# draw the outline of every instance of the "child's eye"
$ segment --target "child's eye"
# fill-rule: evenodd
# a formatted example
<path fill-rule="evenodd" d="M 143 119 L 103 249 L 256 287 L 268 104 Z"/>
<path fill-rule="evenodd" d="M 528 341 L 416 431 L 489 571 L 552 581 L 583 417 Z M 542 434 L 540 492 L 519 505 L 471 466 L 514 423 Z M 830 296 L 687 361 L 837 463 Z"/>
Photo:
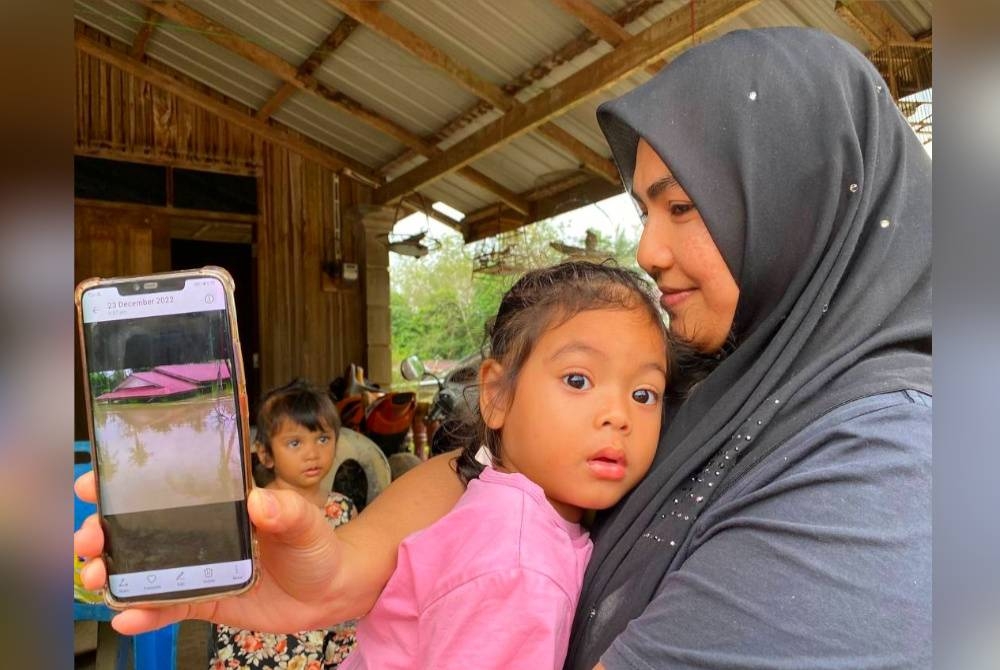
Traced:
<path fill-rule="evenodd" d="M 640 212 L 639 213 L 639 217 L 640 223 L 644 228 L 647 223 L 648 217 L 648 213 L 643 211 L 642 211 Z"/>
<path fill-rule="evenodd" d="M 286 445 L 290 448 L 296 448 L 300 445 L 300 441 L 296 439 L 294 440 L 289 440 Z"/>
<path fill-rule="evenodd" d="M 329 442 L 330 440 L 329 436 L 325 435 L 320 435 L 317 441 L 321 444 L 325 444 Z"/>
<path fill-rule="evenodd" d="M 632 392 L 632 398 L 641 404 L 650 405 L 656 404 L 659 398 L 659 394 L 651 389 L 638 389 Z"/>
<path fill-rule="evenodd" d="M 563 376 L 563 381 L 572 388 L 582 390 L 590 387 L 590 380 L 585 375 L 577 373 L 571 373 Z"/>

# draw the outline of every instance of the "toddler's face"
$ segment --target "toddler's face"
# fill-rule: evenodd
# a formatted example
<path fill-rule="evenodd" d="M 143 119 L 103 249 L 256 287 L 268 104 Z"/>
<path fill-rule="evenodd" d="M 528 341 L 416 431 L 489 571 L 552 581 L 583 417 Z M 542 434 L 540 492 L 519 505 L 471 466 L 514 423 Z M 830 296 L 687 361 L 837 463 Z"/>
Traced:
<path fill-rule="evenodd" d="M 540 336 L 517 376 L 511 397 L 483 411 L 491 428 L 500 429 L 503 469 L 520 472 L 542 487 L 551 503 L 566 519 L 577 520 L 582 509 L 604 509 L 614 504 L 642 478 L 650 466 L 658 441 L 666 376 L 666 350 L 661 331 L 642 309 L 604 309 L 584 311 Z M 484 380 L 489 372 L 484 365 Z"/>
<path fill-rule="evenodd" d="M 265 451 L 261 455 L 261 460 L 266 467 L 273 469 L 277 482 L 282 485 L 304 491 L 313 491 L 333 465 L 336 447 L 336 439 L 333 430 L 321 425 L 320 430 L 312 431 L 303 425 L 286 418 L 281 420 L 270 439 L 270 452 Z"/>

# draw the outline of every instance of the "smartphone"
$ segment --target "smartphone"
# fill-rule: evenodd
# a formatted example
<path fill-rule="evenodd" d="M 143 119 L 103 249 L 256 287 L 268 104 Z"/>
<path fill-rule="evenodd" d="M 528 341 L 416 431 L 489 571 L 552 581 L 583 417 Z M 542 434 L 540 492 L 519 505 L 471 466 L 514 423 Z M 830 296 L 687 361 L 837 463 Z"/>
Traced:
<path fill-rule="evenodd" d="M 75 296 L 92 455 L 98 493 L 98 509 L 105 536 L 105 559 L 109 573 L 104 599 L 113 608 L 211 599 L 248 590 L 257 580 L 256 544 L 245 504 L 251 484 L 247 398 L 235 313 L 233 280 L 224 269 L 208 267 L 197 270 L 108 279 L 87 279 L 77 286 Z"/>

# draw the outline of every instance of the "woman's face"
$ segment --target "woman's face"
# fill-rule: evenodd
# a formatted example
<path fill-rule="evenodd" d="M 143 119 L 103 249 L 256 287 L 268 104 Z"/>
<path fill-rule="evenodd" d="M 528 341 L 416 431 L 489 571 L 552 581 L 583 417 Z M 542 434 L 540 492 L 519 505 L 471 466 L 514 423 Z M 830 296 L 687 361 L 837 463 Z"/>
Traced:
<path fill-rule="evenodd" d="M 655 281 L 661 292 L 660 303 L 669 314 L 671 330 L 690 342 L 700 351 L 710 353 L 717 351 L 724 343 L 732 327 L 739 294 L 737 284 L 693 202 L 673 177 L 668 167 L 647 142 L 639 139 L 633 182 L 633 195 L 643 215 L 644 225 L 637 252 L 637 262 Z"/>

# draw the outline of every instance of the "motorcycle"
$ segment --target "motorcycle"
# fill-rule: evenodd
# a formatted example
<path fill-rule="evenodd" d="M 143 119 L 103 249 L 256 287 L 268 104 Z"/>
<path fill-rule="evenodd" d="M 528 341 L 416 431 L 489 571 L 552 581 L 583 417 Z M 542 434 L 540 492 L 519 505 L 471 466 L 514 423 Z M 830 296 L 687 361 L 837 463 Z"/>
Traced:
<path fill-rule="evenodd" d="M 411 392 L 386 392 L 365 378 L 363 368 L 352 363 L 348 367 L 345 375 L 334 380 L 329 387 L 341 418 L 342 425 L 335 462 L 323 483 L 324 490 L 335 490 L 350 497 L 360 511 L 387 487 L 391 480 L 390 458 L 395 454 L 402 452 L 416 411 L 416 394 Z"/>
<path fill-rule="evenodd" d="M 476 438 L 476 427 L 478 412 L 478 371 L 483 357 L 479 352 L 462 359 L 441 378 L 428 371 L 418 355 L 411 355 L 401 363 L 400 370 L 404 379 L 420 383 L 428 379 L 432 379 L 437 388 L 424 420 L 428 428 L 428 436 L 431 456 L 463 447 Z"/>
<path fill-rule="evenodd" d="M 386 392 L 365 378 L 363 368 L 351 363 L 344 377 L 336 378 L 330 385 L 330 390 L 336 402 L 343 426 L 363 434 L 377 444 L 388 457 L 403 450 L 416 410 L 416 394 L 412 392 Z"/>

